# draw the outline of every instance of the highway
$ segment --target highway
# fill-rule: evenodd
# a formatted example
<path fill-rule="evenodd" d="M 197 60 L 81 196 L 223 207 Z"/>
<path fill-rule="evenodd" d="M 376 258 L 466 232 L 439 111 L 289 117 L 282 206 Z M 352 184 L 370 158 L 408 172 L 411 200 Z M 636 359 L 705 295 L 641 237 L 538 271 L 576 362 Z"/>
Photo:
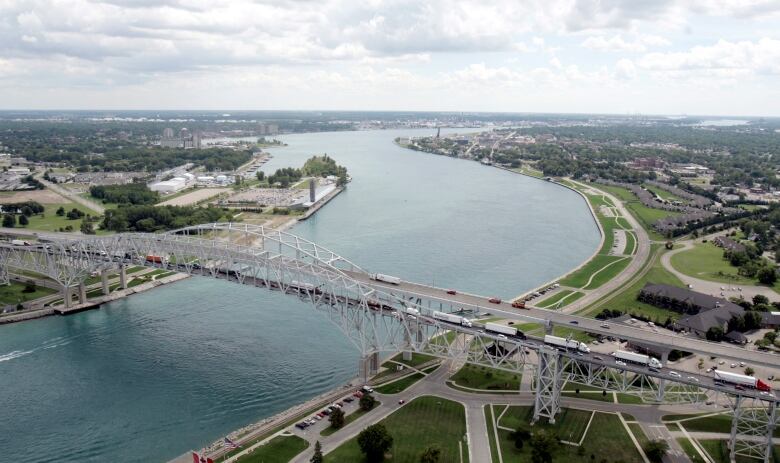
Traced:
<path fill-rule="evenodd" d="M 510 303 L 503 301 L 499 304 L 488 303 L 488 297 L 464 293 L 448 294 L 446 289 L 433 287 L 404 281 L 397 285 L 373 280 L 367 274 L 345 271 L 347 275 L 363 284 L 384 292 L 414 296 L 424 300 L 433 302 L 434 311 L 439 309 L 434 306 L 440 304 L 445 307 L 451 306 L 456 310 L 461 309 L 472 310 L 482 313 L 489 313 L 509 319 L 529 322 L 544 323 L 548 320 L 555 325 L 577 329 L 591 333 L 614 337 L 642 344 L 660 346 L 707 356 L 714 356 L 739 362 L 742 361 L 771 368 L 780 368 L 780 356 L 774 354 L 749 350 L 729 344 L 708 342 L 700 339 L 669 333 L 653 332 L 622 324 L 608 323 L 609 328 L 602 328 L 604 321 L 538 308 L 520 309 L 513 308 Z"/>

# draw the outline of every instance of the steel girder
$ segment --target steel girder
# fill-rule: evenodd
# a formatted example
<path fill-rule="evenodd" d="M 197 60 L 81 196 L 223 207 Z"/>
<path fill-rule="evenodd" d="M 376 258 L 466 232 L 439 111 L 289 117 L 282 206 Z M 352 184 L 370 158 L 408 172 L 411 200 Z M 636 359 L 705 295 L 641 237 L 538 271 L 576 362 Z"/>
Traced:
<path fill-rule="evenodd" d="M 730 450 L 730 459 L 733 463 L 738 456 L 762 460 L 766 463 L 772 462 L 774 431 L 778 423 L 777 402 L 737 395 L 732 397 L 731 404 L 733 412 L 732 425 L 729 444 Z"/>
<path fill-rule="evenodd" d="M 541 346 L 538 352 L 538 364 L 536 378 L 536 389 L 534 409 L 533 422 L 537 422 L 541 417 L 546 417 L 551 424 L 555 423 L 555 416 L 560 412 L 560 396 L 564 381 L 564 376 L 563 371 L 565 360 L 556 349 L 545 346 Z"/>

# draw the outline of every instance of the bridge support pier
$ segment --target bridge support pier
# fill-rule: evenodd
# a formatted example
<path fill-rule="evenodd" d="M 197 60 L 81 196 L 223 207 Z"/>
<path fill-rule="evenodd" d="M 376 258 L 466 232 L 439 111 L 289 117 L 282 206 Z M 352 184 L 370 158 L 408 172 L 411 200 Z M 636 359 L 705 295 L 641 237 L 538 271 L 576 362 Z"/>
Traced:
<path fill-rule="evenodd" d="M 103 295 L 108 295 L 110 291 L 109 287 L 108 278 L 108 272 L 106 269 L 102 269 L 104 270 L 101 270 L 101 281 L 102 291 Z"/>
<path fill-rule="evenodd" d="M 729 442 L 730 454 L 730 461 L 735 463 L 737 456 L 756 459 L 768 463 L 772 462 L 773 446 L 773 435 L 778 422 L 777 401 L 767 402 L 742 396 L 735 396 L 733 404 L 733 413 L 731 433 Z"/>
<path fill-rule="evenodd" d="M 656 398 L 657 402 L 663 402 L 665 394 L 665 390 L 666 380 L 661 378 L 658 385 L 658 390 Z M 666 366 L 668 361 L 669 351 L 664 351 L 661 355 L 661 362 L 662 366 Z"/>
<path fill-rule="evenodd" d="M 364 383 L 378 372 L 379 364 L 378 352 L 373 352 L 375 353 L 367 354 L 362 356 L 359 362 L 359 374 L 360 380 Z"/>
<path fill-rule="evenodd" d="M 120 264 L 119 269 L 120 281 L 120 285 L 122 289 L 128 289 L 127 278 L 126 265 L 124 264 Z"/>
<path fill-rule="evenodd" d="M 63 285 L 62 290 L 63 300 L 65 309 L 66 308 L 70 308 L 72 302 L 72 298 L 71 289 L 69 285 Z"/>
<path fill-rule="evenodd" d="M 402 353 L 402 359 L 405 361 L 411 361 L 412 359 L 412 352 L 409 350 L 404 350 Z"/>
<path fill-rule="evenodd" d="M 80 282 L 78 286 L 78 293 L 79 303 L 82 304 L 87 302 L 87 295 L 86 286 L 84 282 Z"/>
<path fill-rule="evenodd" d="M 536 390 L 534 408 L 533 422 L 537 422 L 542 417 L 547 417 L 550 424 L 555 424 L 555 417 L 560 410 L 560 396 L 563 383 L 563 369 L 562 360 L 557 350 L 546 346 L 540 346 L 538 352 L 538 360 L 536 380 Z"/>

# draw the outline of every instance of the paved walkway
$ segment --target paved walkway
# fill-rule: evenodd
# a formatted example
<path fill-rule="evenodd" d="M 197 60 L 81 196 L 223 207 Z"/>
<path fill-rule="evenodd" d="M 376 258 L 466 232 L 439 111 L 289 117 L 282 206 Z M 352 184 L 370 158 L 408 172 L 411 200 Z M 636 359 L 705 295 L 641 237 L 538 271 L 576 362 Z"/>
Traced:
<path fill-rule="evenodd" d="M 390 395 L 376 394 L 382 405 L 375 410 L 359 418 L 331 436 L 323 436 L 319 434 L 321 428 L 327 427 L 328 423 L 320 422 L 304 431 L 294 429 L 293 433 L 309 441 L 311 446 L 292 461 L 296 463 L 308 463 L 313 453 L 313 443 L 319 439 L 324 453 L 328 453 L 355 436 L 367 426 L 379 422 L 400 408 L 398 401 L 402 399 L 406 402 L 423 395 L 432 395 L 462 403 L 466 410 L 466 417 L 469 442 L 470 462 L 490 462 L 490 448 L 484 411 L 484 404 L 532 405 L 534 397 L 530 391 L 509 396 L 502 394 L 475 394 L 456 390 L 446 386 L 445 382 L 449 375 L 447 361 L 440 368 L 399 394 Z M 567 397 L 562 397 L 562 406 L 604 412 L 622 412 L 632 415 L 649 438 L 667 438 L 670 445 L 668 461 L 672 463 L 690 462 L 677 442 L 669 434 L 661 423 L 661 416 L 672 413 L 702 412 L 699 408 L 676 405 L 663 405 L 657 406 L 620 404 Z"/>
<path fill-rule="evenodd" d="M 71 192 L 66 189 L 44 179 L 41 174 L 36 176 L 36 179 L 40 181 L 47 188 L 60 195 L 72 201 L 88 208 L 95 212 L 99 213 L 101 215 L 105 214 L 105 207 L 98 203 L 77 194 Z"/>

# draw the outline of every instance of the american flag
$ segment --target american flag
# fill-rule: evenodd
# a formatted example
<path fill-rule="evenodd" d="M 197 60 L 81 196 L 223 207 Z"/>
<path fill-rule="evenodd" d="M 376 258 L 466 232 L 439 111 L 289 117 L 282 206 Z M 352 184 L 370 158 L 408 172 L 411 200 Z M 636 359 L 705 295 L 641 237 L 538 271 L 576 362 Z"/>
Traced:
<path fill-rule="evenodd" d="M 227 437 L 224 438 L 224 443 L 225 447 L 232 448 L 230 449 L 235 449 L 240 447 L 241 446 L 232 441 Z"/>

